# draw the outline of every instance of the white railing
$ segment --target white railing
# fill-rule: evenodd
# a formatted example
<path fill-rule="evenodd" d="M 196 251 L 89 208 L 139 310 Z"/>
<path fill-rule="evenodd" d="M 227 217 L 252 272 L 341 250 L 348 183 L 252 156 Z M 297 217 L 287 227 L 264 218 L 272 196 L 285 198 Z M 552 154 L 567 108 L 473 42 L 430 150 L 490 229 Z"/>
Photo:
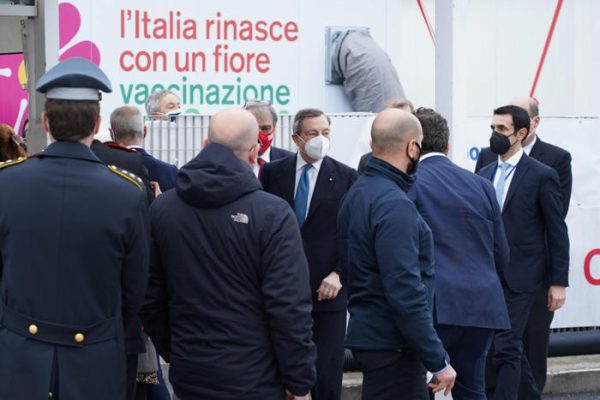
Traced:
<path fill-rule="evenodd" d="M 155 157 L 180 167 L 195 157 L 201 150 L 208 135 L 209 115 L 193 115 L 178 115 L 173 121 L 157 120 L 150 120 L 146 122 L 148 130 L 144 145 L 147 151 Z M 294 145 L 290 137 L 293 119 L 292 115 L 281 115 L 277 125 L 273 145 L 286 149 L 293 149 Z"/>

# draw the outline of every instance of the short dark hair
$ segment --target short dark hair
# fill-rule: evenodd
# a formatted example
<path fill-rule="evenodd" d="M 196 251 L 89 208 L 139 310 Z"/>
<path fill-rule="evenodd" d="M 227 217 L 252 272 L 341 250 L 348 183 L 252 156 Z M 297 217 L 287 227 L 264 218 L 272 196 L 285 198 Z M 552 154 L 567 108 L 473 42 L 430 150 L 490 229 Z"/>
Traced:
<path fill-rule="evenodd" d="M 434 110 L 429 108 L 421 107 L 416 110 L 414 114 L 421 124 L 423 132 L 423 138 L 421 148 L 423 154 L 433 152 L 446 152 L 449 140 L 449 129 L 445 118 Z"/>
<path fill-rule="evenodd" d="M 527 133 L 526 137 L 529 133 L 530 127 L 530 118 L 528 112 L 524 109 L 520 107 L 512 105 L 505 105 L 494 110 L 494 115 L 511 115 L 515 133 L 522 129 L 526 127 Z"/>
<path fill-rule="evenodd" d="M 55 139 L 60 141 L 77 142 L 89 136 L 93 133 L 100 110 L 100 106 L 98 101 L 80 101 L 58 100 L 46 100 L 45 107 L 45 111 L 48 121 L 50 132 Z"/>
<path fill-rule="evenodd" d="M 305 108 L 307 109 L 302 109 L 297 112 L 294 118 L 293 126 L 292 131 L 296 134 L 300 132 L 301 126 L 304 119 L 310 118 L 314 118 L 322 116 L 326 117 L 329 124 L 331 124 L 331 120 L 322 110 L 314 108 Z"/>

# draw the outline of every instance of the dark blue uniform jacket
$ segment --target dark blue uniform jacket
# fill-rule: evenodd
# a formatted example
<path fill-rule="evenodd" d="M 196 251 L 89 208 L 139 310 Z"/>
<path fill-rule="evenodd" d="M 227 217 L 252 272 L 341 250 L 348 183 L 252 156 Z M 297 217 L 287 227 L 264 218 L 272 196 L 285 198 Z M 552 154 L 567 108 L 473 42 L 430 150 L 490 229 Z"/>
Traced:
<path fill-rule="evenodd" d="M 338 221 L 342 263 L 346 264 L 347 282 L 349 298 L 348 308 L 350 315 L 346 344 L 350 349 L 379 350 L 412 349 L 430 372 L 438 372 L 446 366 L 447 354 L 433 327 L 431 311 L 434 279 L 433 252 L 433 240 L 431 231 L 406 194 L 414 181 L 414 176 L 407 175 L 381 159 L 373 157 L 368 161 L 366 170 L 349 190 L 339 212 Z"/>
<path fill-rule="evenodd" d="M 82 143 L 57 142 L 50 145 L 45 152 L 20 164 L 0 169 L 0 300 L 0 399 L 20 400 L 47 399 L 51 390 L 62 400 L 100 400 L 125 398 L 125 364 L 124 329 L 133 325 L 144 297 L 148 276 L 147 200 L 141 184 L 112 172 Z"/>
<path fill-rule="evenodd" d="M 312 338 L 311 301 L 307 265 L 295 216 L 286 202 L 261 190 L 261 186 L 249 166 L 243 164 L 227 147 L 212 143 L 179 171 L 175 190 L 164 193 L 155 200 L 151 209 L 152 241 L 151 281 L 142 316 L 145 326 L 159 351 L 170 359 L 170 380 L 180 400 L 200 399 L 284 399 L 284 387 L 296 394 L 306 394 L 315 382 L 314 364 L 316 356 Z"/>

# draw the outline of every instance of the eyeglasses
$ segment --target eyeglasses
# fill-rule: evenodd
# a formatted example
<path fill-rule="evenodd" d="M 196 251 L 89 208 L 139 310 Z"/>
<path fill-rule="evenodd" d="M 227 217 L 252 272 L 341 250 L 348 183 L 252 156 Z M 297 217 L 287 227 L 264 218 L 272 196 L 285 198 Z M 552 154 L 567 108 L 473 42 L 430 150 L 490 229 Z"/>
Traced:
<path fill-rule="evenodd" d="M 244 109 L 251 107 L 264 106 L 266 107 L 271 106 L 271 102 L 267 100 L 251 99 L 250 100 L 246 100 L 246 101 L 243 106 Z"/>

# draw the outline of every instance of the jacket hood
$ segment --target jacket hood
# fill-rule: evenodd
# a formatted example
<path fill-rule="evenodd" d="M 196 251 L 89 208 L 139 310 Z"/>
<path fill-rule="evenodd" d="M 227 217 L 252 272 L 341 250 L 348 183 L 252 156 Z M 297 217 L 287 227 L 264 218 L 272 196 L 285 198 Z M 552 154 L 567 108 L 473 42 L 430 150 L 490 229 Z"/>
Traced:
<path fill-rule="evenodd" d="M 376 175 L 382 175 L 389 179 L 399 186 L 403 191 L 408 192 L 417 179 L 415 174 L 410 175 L 403 172 L 387 162 L 374 156 L 369 159 L 366 168 L 365 173 Z"/>
<path fill-rule="evenodd" d="M 250 167 L 237 158 L 232 151 L 220 144 L 211 144 L 206 147 L 193 159 L 181 168 L 177 175 L 175 186 L 178 195 L 187 203 L 194 206 L 203 208 L 212 207 L 219 207 L 230 203 L 248 193 L 263 189 Z"/>

